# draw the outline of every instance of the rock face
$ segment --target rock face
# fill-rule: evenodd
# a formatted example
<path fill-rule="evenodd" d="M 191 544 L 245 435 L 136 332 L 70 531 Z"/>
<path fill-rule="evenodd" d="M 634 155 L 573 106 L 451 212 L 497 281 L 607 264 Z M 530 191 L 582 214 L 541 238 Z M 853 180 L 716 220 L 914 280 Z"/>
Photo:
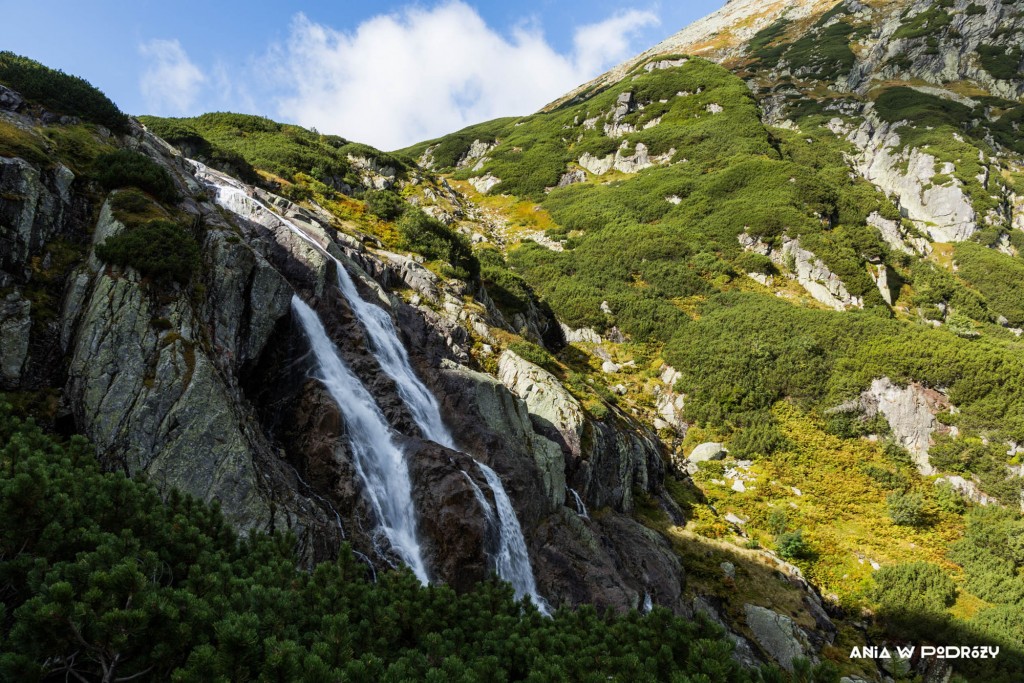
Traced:
<path fill-rule="evenodd" d="M 613 169 L 625 173 L 632 174 L 653 166 L 666 164 L 670 162 L 677 150 L 672 149 L 663 154 L 655 156 L 649 155 L 647 146 L 643 143 L 637 143 L 633 152 L 629 153 L 628 142 L 623 142 L 622 146 L 614 153 L 601 158 L 596 157 L 588 152 L 583 154 L 579 160 L 579 165 L 594 175 L 604 175 Z"/>
<path fill-rule="evenodd" d="M 938 164 L 934 156 L 917 148 L 903 149 L 899 133 L 901 122 L 890 124 L 880 120 L 872 114 L 868 114 L 861 125 L 847 137 L 862 152 L 854 158 L 854 166 L 862 176 L 890 195 L 897 198 L 902 211 L 936 242 L 957 242 L 969 239 L 977 231 L 977 216 L 969 198 L 956 178 L 941 184 L 933 184 L 933 180 L 939 173 L 949 176 L 956 169 L 952 163 Z"/>
<path fill-rule="evenodd" d="M 581 456 L 581 443 L 586 422 L 583 410 L 578 401 L 547 371 L 521 358 L 510 350 L 505 350 L 498 360 L 498 378 L 514 394 L 524 400 L 537 429 L 559 444 L 565 453 L 573 457 Z"/>
<path fill-rule="evenodd" d="M 58 164 L 52 169 L 41 170 L 24 160 L 16 157 L 0 157 L 0 268 L 8 277 L 15 276 L 27 277 L 28 256 L 38 253 L 44 245 L 59 234 L 72 219 L 73 207 L 72 186 L 75 180 L 74 174 L 65 166 Z M 0 279 L 0 287 L 7 285 Z"/>
<path fill-rule="evenodd" d="M 783 237 L 781 249 L 774 249 L 760 240 L 742 232 L 738 238 L 745 250 L 766 255 L 780 268 L 788 268 L 799 283 L 814 299 L 836 310 L 845 310 L 852 307 L 863 308 L 863 299 L 850 294 L 842 280 L 833 272 L 812 252 L 801 247 L 798 239 Z"/>
<path fill-rule="evenodd" d="M 0 388 L 13 388 L 18 386 L 28 356 L 31 324 L 31 303 L 23 298 L 16 288 L 0 300 Z"/>
<path fill-rule="evenodd" d="M 814 659 L 811 646 L 802 630 L 791 618 L 764 607 L 746 604 L 744 608 L 747 625 L 761 649 L 788 671 L 794 671 L 793 660 L 798 657 Z"/>
<path fill-rule="evenodd" d="M 908 254 L 915 254 L 926 255 L 931 252 L 931 245 L 926 239 L 909 235 L 898 221 L 884 218 L 877 212 L 872 212 L 866 219 L 867 224 L 875 227 L 891 249 Z"/>
<path fill-rule="evenodd" d="M 949 429 L 938 422 L 935 415 L 951 407 L 947 398 L 938 391 L 914 384 L 903 387 L 896 385 L 887 376 L 873 381 L 870 388 L 862 394 L 860 402 L 866 416 L 871 417 L 880 413 L 886 418 L 897 442 L 909 451 L 920 472 L 926 476 L 935 472 L 928 459 L 928 449 L 932 442 L 932 435 L 936 430 L 945 432 Z"/>

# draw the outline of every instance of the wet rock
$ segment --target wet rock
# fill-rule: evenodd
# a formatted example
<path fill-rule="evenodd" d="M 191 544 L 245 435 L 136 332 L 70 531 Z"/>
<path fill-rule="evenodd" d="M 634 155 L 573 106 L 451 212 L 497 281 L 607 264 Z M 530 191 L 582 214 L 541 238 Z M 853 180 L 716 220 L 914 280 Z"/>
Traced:
<path fill-rule="evenodd" d="M 490 494 L 487 484 L 469 456 L 426 441 L 406 440 L 404 445 L 413 485 L 413 501 L 418 514 L 418 529 L 426 560 L 432 576 L 463 592 L 488 578 L 493 570 L 492 556 L 498 551 L 497 529 L 488 520 L 489 510 L 482 510 L 468 478 L 472 479 L 485 495 Z"/>

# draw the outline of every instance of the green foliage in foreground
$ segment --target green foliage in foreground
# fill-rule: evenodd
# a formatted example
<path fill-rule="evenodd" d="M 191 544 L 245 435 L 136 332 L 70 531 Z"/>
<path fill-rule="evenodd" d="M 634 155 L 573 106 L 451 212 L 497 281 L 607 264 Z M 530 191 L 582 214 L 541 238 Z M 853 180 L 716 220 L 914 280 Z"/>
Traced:
<path fill-rule="evenodd" d="M 164 220 L 153 220 L 143 224 L 129 227 L 96 246 L 96 256 L 106 263 L 135 268 L 143 275 L 159 282 L 174 281 L 183 284 L 187 284 L 200 265 L 200 252 L 198 243 L 189 233 L 174 223 Z"/>
<path fill-rule="evenodd" d="M 163 497 L 154 486 L 100 471 L 87 443 L 78 437 L 61 444 L 32 424 L 12 417 L 9 406 L 0 406 L 0 679 L 30 681 L 54 677 L 90 680 L 146 680 L 461 681 L 667 681 L 699 683 L 789 680 L 776 669 L 748 672 L 731 659 L 732 644 L 711 623 L 680 619 L 659 608 L 648 615 L 599 616 L 591 607 L 543 618 L 532 605 L 516 603 L 507 584 L 490 583 L 462 596 L 443 586 L 422 587 L 409 571 L 386 573 L 374 584 L 349 552 L 308 572 L 296 567 L 289 538 L 257 534 L 241 540 L 228 528 L 218 510 L 175 492 Z M 833 668 L 826 663 L 807 681 L 837 681 Z"/>
<path fill-rule="evenodd" d="M 0 53 L 0 82 L 19 92 L 24 97 L 58 113 L 81 117 L 85 120 L 105 126 L 115 132 L 127 132 L 129 119 L 110 99 L 84 79 L 45 66 L 28 58 L 5 51 Z"/>

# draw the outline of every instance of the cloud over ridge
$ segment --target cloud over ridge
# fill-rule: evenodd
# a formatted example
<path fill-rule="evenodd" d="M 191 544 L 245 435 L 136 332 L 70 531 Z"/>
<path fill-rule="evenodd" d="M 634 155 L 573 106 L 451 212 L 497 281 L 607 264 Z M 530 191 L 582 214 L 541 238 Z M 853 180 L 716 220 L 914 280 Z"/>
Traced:
<path fill-rule="evenodd" d="M 139 53 L 148 64 L 140 80 L 140 88 L 151 113 L 180 115 L 191 110 L 207 78 L 201 69 L 192 62 L 178 40 L 153 39 L 139 45 Z"/>
<path fill-rule="evenodd" d="M 278 85 L 276 105 L 280 117 L 390 150 L 452 131 L 483 120 L 531 112 L 630 55 L 631 39 L 640 29 L 659 23 L 654 13 L 636 10 L 622 11 L 600 22 L 576 28 L 571 54 L 556 52 L 537 29 L 519 25 L 506 37 L 489 27 L 475 10 L 459 0 L 453 0 L 432 8 L 413 7 L 369 19 L 349 33 L 314 22 L 301 13 L 293 20 L 287 41 L 269 51 L 266 65 Z"/>

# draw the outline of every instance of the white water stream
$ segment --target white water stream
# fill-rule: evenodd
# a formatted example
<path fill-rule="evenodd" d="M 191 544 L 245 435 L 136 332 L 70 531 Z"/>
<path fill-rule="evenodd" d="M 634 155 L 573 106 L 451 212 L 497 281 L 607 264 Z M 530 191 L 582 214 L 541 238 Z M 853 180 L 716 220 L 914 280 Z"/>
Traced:
<path fill-rule="evenodd" d="M 416 518 L 411 496 L 411 484 L 403 452 L 395 445 L 389 425 L 371 395 L 341 359 L 314 311 L 295 295 L 292 305 L 312 345 L 318 363 L 321 380 L 345 416 L 358 473 L 365 484 L 384 531 L 395 550 L 425 584 L 428 578 L 416 533 Z M 248 194 L 242 186 L 208 172 L 203 175 L 217 190 L 217 203 L 240 216 L 263 224 L 271 216 L 335 263 L 339 288 L 367 333 L 373 354 L 381 368 L 395 383 L 399 394 L 425 437 L 443 446 L 457 450 L 452 435 L 443 422 L 437 400 L 415 373 L 389 314 L 383 309 L 363 299 L 344 266 L 300 228 Z M 483 513 L 492 523 L 496 514 L 500 548 L 494 563 L 497 574 L 512 585 L 517 599 L 528 596 L 543 613 L 548 614 L 546 602 L 538 593 L 521 527 L 499 476 L 490 467 L 478 461 L 477 465 L 493 492 L 496 504 L 493 512 L 484 494 L 467 474 Z"/>

